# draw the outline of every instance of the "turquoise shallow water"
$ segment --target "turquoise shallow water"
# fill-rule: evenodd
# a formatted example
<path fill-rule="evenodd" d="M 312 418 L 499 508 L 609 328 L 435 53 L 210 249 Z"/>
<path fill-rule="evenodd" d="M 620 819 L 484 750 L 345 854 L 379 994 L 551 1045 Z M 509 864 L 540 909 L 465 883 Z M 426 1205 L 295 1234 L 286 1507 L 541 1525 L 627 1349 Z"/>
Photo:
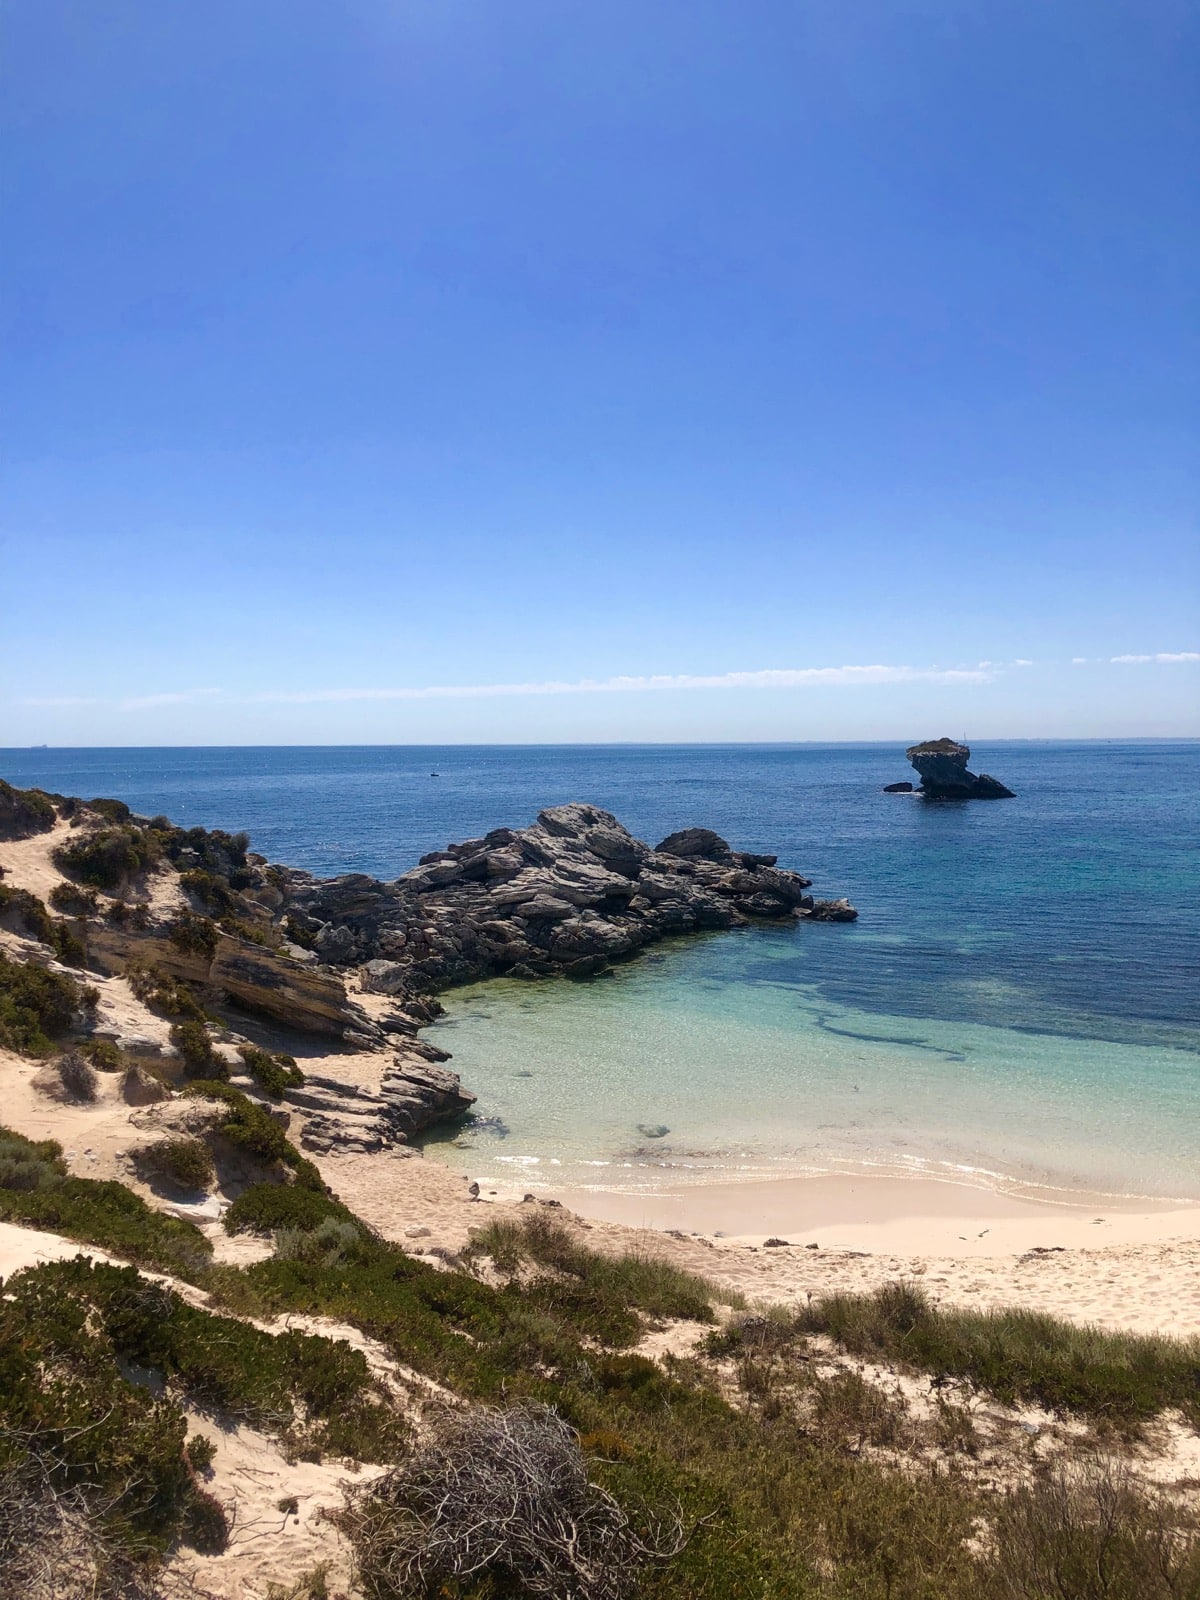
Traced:
<path fill-rule="evenodd" d="M 539 1181 L 651 1183 L 670 1178 L 835 1168 L 864 1162 L 1119 1192 L 1200 1198 L 1200 743 L 1007 743 L 976 747 L 973 764 L 1016 788 L 1016 801 L 939 806 L 879 792 L 884 783 L 910 775 L 898 746 L 513 747 L 0 751 L 0 776 L 69 793 L 110 794 L 182 822 L 248 829 L 264 854 L 324 874 L 361 870 L 392 877 L 444 842 L 531 821 L 540 807 L 580 798 L 606 807 L 650 842 L 689 823 L 713 826 L 740 848 L 769 851 L 813 878 L 817 894 L 849 894 L 861 912 L 857 925 L 738 933 L 671 945 L 593 986 L 495 984 L 449 997 L 450 1015 L 439 1034 L 486 1114 L 508 1127 L 468 1130 L 438 1153 L 485 1176 L 536 1174 Z M 638 1123 L 670 1127 L 662 1141 L 638 1134 Z"/>
<path fill-rule="evenodd" d="M 495 982 L 456 992 L 435 1034 L 499 1128 L 482 1123 L 439 1141 L 437 1153 L 485 1182 L 520 1186 L 654 1188 L 680 1182 L 863 1170 L 934 1174 L 1008 1188 L 1050 1188 L 1200 1198 L 1200 1103 L 1196 1055 L 1185 1049 L 855 1008 L 831 1001 L 803 971 L 813 944 L 842 937 L 844 958 L 856 953 L 842 929 L 803 926 L 786 933 L 719 935 L 661 951 L 597 984 Z M 990 1007 L 1012 1002 L 1001 980 L 980 980 Z"/>

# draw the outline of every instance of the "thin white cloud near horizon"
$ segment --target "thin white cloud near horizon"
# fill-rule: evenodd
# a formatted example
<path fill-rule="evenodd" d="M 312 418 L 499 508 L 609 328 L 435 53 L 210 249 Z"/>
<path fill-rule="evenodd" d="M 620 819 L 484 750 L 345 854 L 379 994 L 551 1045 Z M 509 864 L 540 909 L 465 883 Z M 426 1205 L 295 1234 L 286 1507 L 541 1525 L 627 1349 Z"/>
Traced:
<path fill-rule="evenodd" d="M 1200 663 L 1200 652 L 1193 651 L 1183 652 L 1160 652 L 1152 654 L 1127 654 L 1110 657 L 1111 664 L 1143 664 L 1150 663 L 1173 664 L 1189 664 Z"/>
<path fill-rule="evenodd" d="M 209 687 L 115 698 L 68 696 L 27 697 L 18 704 L 39 708 L 77 708 L 108 705 L 130 712 L 209 702 L 234 705 L 309 704 L 634 693 L 724 689 L 781 689 L 811 687 L 882 686 L 900 684 L 986 684 L 1006 670 L 1030 668 L 1040 664 L 1026 657 L 1005 662 L 984 660 L 971 667 L 945 668 L 879 664 L 745 670 L 714 674 L 617 675 L 606 679 L 552 680 L 515 683 L 277 690 L 225 695 L 221 689 Z M 1185 651 L 1070 658 L 1070 665 L 1200 664 L 1200 651 Z"/>

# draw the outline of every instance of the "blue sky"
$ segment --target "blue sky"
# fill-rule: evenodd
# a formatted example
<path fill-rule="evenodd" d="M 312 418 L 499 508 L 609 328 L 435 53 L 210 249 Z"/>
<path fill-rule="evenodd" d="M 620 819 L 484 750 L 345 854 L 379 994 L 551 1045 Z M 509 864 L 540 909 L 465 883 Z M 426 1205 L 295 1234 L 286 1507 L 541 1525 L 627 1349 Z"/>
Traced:
<path fill-rule="evenodd" d="M 144 0 L 7 2 L 2 90 L 5 388 L 0 742 L 73 744 L 1094 735 L 1200 733 L 1200 560 L 1196 513 L 1200 13 L 1185 0 L 858 0 L 609 0 L 593 7 L 548 0 L 207 0 L 201 7 Z"/>

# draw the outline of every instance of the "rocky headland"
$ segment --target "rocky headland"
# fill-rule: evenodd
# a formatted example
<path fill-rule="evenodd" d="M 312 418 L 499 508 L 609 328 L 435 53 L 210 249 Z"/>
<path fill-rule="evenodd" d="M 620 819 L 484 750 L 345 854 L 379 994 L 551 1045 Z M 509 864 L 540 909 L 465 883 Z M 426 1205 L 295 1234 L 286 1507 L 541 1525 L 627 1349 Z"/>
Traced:
<path fill-rule="evenodd" d="M 921 777 L 918 790 L 925 798 L 943 800 L 1015 798 L 1014 792 L 998 780 L 986 774 L 974 774 L 969 771 L 970 747 L 948 738 L 942 738 L 913 745 L 906 750 L 906 756 Z M 912 792 L 912 783 L 906 782 L 887 785 L 884 792 Z"/>
<path fill-rule="evenodd" d="M 462 1116 L 475 1101 L 445 1064 L 450 1056 L 419 1034 L 440 1013 L 437 991 L 491 977 L 592 979 L 664 938 L 700 931 L 782 921 L 845 922 L 858 915 L 846 900 L 814 900 L 808 878 L 777 866 L 775 857 L 736 850 L 708 828 L 686 828 L 650 848 L 599 807 L 575 803 L 543 810 L 530 828 L 504 829 L 432 853 L 390 883 L 357 873 L 324 880 L 250 853 L 245 835 L 173 827 L 166 818 L 139 818 L 119 801 L 79 801 L 2 787 L 0 833 L 10 841 L 8 874 L 0 885 L 0 942 L 41 963 L 129 980 L 167 1015 L 188 1020 L 189 1005 L 223 1017 L 234 1049 L 245 1043 L 238 1017 L 256 1018 L 292 1050 L 291 1036 L 326 1040 L 335 1050 L 389 1058 L 370 1071 L 328 1059 L 285 1094 L 299 1142 L 311 1150 L 363 1152 L 408 1143 L 430 1125 Z M 179 1050 L 101 1014 L 91 1027 L 129 1056 L 145 1055 L 169 1066 Z"/>

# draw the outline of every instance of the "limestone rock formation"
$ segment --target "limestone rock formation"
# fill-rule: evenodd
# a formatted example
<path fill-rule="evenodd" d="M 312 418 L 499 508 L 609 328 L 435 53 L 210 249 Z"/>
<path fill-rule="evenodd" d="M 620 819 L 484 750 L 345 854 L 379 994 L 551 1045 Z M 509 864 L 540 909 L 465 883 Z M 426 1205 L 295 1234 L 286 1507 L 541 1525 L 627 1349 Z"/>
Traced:
<path fill-rule="evenodd" d="M 919 791 L 929 799 L 1014 798 L 1014 792 L 988 774 L 974 774 L 966 769 L 971 755 L 969 747 L 948 738 L 942 738 L 908 747 L 906 756 L 920 775 Z"/>
<path fill-rule="evenodd" d="M 816 902 L 807 893 L 810 880 L 776 867 L 774 857 L 735 851 L 710 829 L 688 829 L 670 836 L 655 850 L 635 838 L 609 813 L 591 805 L 575 803 L 544 810 L 529 829 L 502 829 L 428 855 L 410 872 L 387 884 L 356 875 L 323 881 L 280 869 L 290 916 L 301 918 L 325 962 L 359 969 L 364 987 L 408 1001 L 408 997 L 496 975 L 589 977 L 667 935 L 766 920 L 851 921 L 857 913 L 845 902 Z"/>

